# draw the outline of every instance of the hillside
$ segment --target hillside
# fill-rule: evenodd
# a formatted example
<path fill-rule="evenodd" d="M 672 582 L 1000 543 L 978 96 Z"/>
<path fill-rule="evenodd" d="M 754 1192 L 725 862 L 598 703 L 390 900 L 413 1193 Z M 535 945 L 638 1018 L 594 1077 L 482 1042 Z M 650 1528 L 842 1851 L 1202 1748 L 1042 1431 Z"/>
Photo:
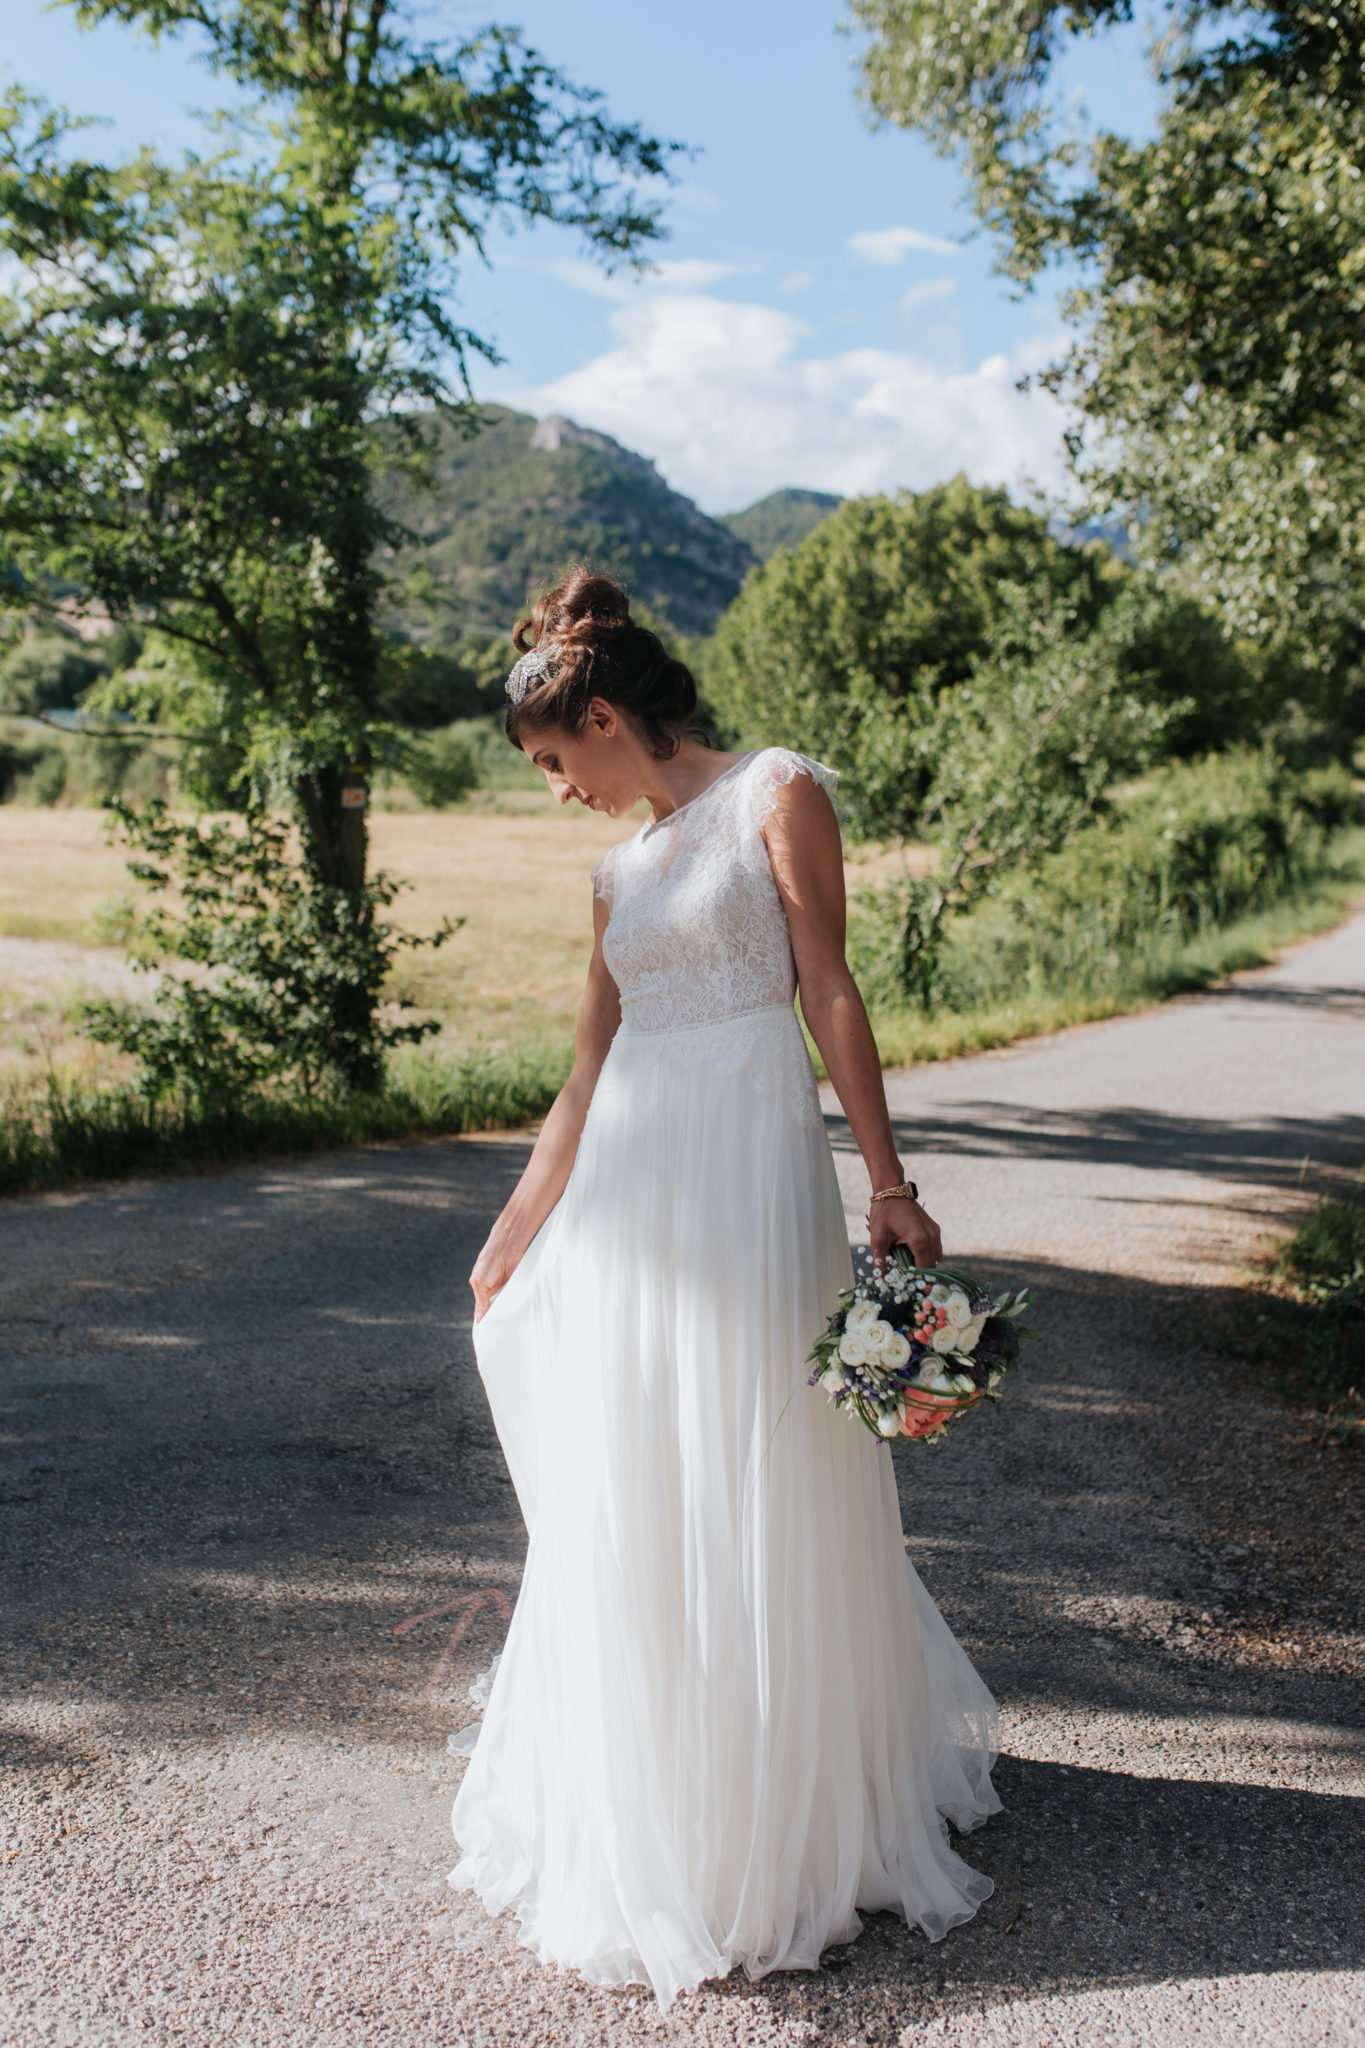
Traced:
<path fill-rule="evenodd" d="M 505 408 L 483 407 L 483 428 L 464 440 L 442 422 L 431 422 L 436 441 L 434 485 L 418 496 L 400 479 L 390 484 L 388 507 L 422 539 L 383 563 L 389 573 L 421 572 L 430 598 L 401 609 L 397 622 L 414 638 L 439 646 L 488 628 L 506 632 L 533 593 L 571 562 L 581 559 L 619 576 L 645 611 L 683 634 L 706 634 L 731 601 L 756 557 L 743 540 L 667 485 L 652 463 L 602 434 L 554 417 L 541 421 Z"/>
<path fill-rule="evenodd" d="M 720 523 L 749 548 L 758 559 L 766 560 L 778 546 L 795 547 L 843 501 L 836 495 L 807 489 L 788 488 L 778 490 L 740 512 L 723 517 Z"/>

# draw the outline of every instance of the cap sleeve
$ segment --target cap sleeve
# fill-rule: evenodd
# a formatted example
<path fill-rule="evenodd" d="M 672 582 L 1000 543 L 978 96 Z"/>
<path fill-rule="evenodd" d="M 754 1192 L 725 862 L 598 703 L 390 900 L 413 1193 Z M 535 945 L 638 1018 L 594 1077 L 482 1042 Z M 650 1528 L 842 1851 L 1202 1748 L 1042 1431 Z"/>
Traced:
<path fill-rule="evenodd" d="M 612 846 L 601 858 L 592 870 L 592 877 L 595 898 L 603 899 L 610 911 L 613 900 L 615 880 L 615 860 L 617 849 Z"/>
<path fill-rule="evenodd" d="M 757 756 L 750 779 L 751 796 L 755 820 L 760 828 L 766 823 L 777 802 L 777 792 L 800 776 L 806 776 L 824 789 L 832 798 L 839 779 L 839 773 L 807 756 L 782 748 L 768 748 Z"/>

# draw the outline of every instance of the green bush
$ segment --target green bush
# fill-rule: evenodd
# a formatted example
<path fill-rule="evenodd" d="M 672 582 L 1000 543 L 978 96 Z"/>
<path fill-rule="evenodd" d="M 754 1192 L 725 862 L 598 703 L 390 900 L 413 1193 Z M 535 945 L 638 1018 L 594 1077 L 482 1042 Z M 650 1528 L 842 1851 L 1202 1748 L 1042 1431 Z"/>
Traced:
<path fill-rule="evenodd" d="M 1306 1312 L 1300 1317 L 1297 1338 L 1279 1352 L 1280 1363 L 1318 1406 L 1360 1409 L 1365 1401 L 1365 1198 L 1344 1201 L 1324 1199 L 1279 1254 L 1273 1274 L 1282 1297 Z M 1365 1438 L 1365 1412 L 1341 1416 L 1343 1432 Z"/>
<path fill-rule="evenodd" d="M 54 806 L 64 793 L 67 781 L 67 760 L 64 750 L 56 746 L 42 746 L 36 750 L 28 778 L 29 792 L 36 803 L 45 806 Z"/>
<path fill-rule="evenodd" d="M 15 715 L 32 715 L 51 709 L 74 707 L 85 690 L 104 672 L 104 662 L 64 635 L 38 632 L 29 636 L 9 653 L 0 667 L 0 710 Z"/>
<path fill-rule="evenodd" d="M 409 744 L 403 760 L 403 777 L 421 802 L 431 808 L 440 809 L 458 802 L 480 784 L 479 768 L 474 746 L 463 724 L 455 723 L 442 730 L 434 731 Z"/>
<path fill-rule="evenodd" d="M 784 743 L 815 754 L 847 775 L 846 806 L 853 831 L 880 837 L 912 832 L 927 778 L 921 735 L 940 692 L 969 679 L 977 663 L 995 649 L 1003 591 L 1027 590 L 1040 620 L 1059 607 L 1072 615 L 1078 635 L 1088 632 L 1128 574 L 1104 549 L 1066 548 L 1049 531 L 1046 521 L 999 490 L 978 490 L 961 477 L 918 494 L 848 500 L 793 550 L 780 549 L 748 579 L 703 652 L 699 682 L 722 729 L 745 747 Z"/>
<path fill-rule="evenodd" d="M 1195 762 L 1168 763 L 1114 800 L 1112 811 L 1030 872 L 1010 877 L 982 907 L 950 926 L 937 957 L 930 1002 L 937 1008 L 959 1013 L 1048 989 L 1137 985 L 1156 970 L 1158 957 L 1192 938 L 1289 897 L 1325 868 L 1333 835 L 1354 816 L 1358 805 L 1349 778 L 1341 769 L 1292 771 L 1270 751 L 1236 750 Z M 871 1004 L 889 1010 L 902 1004 L 898 957 L 909 884 L 864 891 L 855 897 L 850 932 L 850 959 Z"/>
<path fill-rule="evenodd" d="M 137 1088 L 152 1102 L 183 1095 L 207 1113 L 269 1086 L 304 1098 L 381 1086 L 385 1051 L 422 1041 L 439 1028 L 400 998 L 380 1009 L 381 991 L 395 959 L 404 950 L 440 946 L 456 927 L 448 921 L 430 938 L 397 932 L 385 915 L 403 885 L 379 872 L 358 893 L 318 882 L 305 864 L 288 823 L 256 807 L 239 822 L 176 821 L 158 801 L 137 812 L 118 800 L 110 806 L 126 841 L 144 857 L 129 862 L 129 873 L 163 899 L 145 918 L 138 964 L 151 971 L 168 958 L 187 964 L 189 975 L 163 975 L 147 1008 L 105 1000 L 85 1006 L 86 1035 L 138 1060 Z"/>

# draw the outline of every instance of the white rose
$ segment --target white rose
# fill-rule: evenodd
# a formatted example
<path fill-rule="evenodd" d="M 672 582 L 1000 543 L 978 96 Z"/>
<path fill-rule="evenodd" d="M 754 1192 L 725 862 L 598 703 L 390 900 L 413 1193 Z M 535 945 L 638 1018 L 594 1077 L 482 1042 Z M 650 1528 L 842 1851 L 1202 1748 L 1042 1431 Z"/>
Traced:
<path fill-rule="evenodd" d="M 860 1333 L 873 1356 L 880 1359 L 894 1345 L 896 1333 L 890 1324 L 879 1318 L 864 1326 Z"/>
<path fill-rule="evenodd" d="M 928 1340 L 929 1348 L 937 1354 L 947 1354 L 961 1349 L 960 1332 L 951 1323 L 934 1332 Z"/>
<path fill-rule="evenodd" d="M 950 1295 L 953 1291 L 945 1282 L 937 1282 L 929 1291 L 928 1299 L 931 1305 L 937 1309 L 946 1308 Z"/>
<path fill-rule="evenodd" d="M 956 1289 L 950 1292 L 943 1306 L 950 1326 L 962 1327 L 972 1319 L 969 1299 L 964 1292 Z"/>
<path fill-rule="evenodd" d="M 837 1367 L 832 1361 L 821 1374 L 820 1383 L 828 1392 L 833 1393 L 840 1391 L 844 1385 L 844 1379 Z"/>
<path fill-rule="evenodd" d="M 872 1354 L 863 1329 L 845 1329 L 838 1348 L 838 1355 L 848 1365 L 865 1365 L 870 1362 Z"/>
<path fill-rule="evenodd" d="M 875 1302 L 864 1300 L 857 1300 L 847 1312 L 845 1329 L 864 1329 L 879 1320 L 879 1308 Z"/>
<path fill-rule="evenodd" d="M 881 1354 L 881 1361 L 894 1370 L 908 1363 L 911 1353 L 910 1343 L 902 1333 L 893 1330 L 891 1333 L 892 1343 L 884 1348 Z"/>
<path fill-rule="evenodd" d="M 890 1438 L 902 1433 L 902 1420 L 898 1409 L 881 1411 L 878 1416 L 878 1432 L 884 1437 Z"/>

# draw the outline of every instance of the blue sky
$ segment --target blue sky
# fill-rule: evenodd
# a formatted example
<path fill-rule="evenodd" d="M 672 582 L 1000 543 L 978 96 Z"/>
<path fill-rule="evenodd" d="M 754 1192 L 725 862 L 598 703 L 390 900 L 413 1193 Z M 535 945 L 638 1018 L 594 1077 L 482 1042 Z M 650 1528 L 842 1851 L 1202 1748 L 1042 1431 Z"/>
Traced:
<path fill-rule="evenodd" d="M 1055 354 L 1063 331 L 1051 286 L 1018 304 L 991 270 L 992 251 L 960 206 L 956 174 L 913 136 L 867 128 L 855 96 L 854 43 L 838 32 L 839 0 L 575 0 L 511 0 L 501 8 L 438 0 L 422 9 L 430 30 L 464 34 L 490 17 L 517 25 L 550 61 L 605 93 L 610 112 L 694 147 L 665 203 L 671 233 L 653 276 L 606 280 L 568 235 L 544 228 L 493 233 L 490 266 L 467 265 L 460 283 L 460 317 L 496 343 L 506 362 L 476 375 L 479 394 L 599 427 L 655 459 L 667 479 L 713 512 L 732 510 L 785 483 L 848 492 L 924 486 L 964 467 L 975 481 L 1061 486 L 1060 416 L 1044 396 L 1019 396 L 1015 379 Z M 9 0 L 0 82 L 18 81 L 75 110 L 113 119 L 95 147 L 116 150 L 151 141 L 169 155 L 204 139 L 193 110 L 218 103 L 223 91 L 182 43 L 155 46 L 119 27 L 82 35 L 65 8 L 50 12 L 35 0 Z M 1069 62 L 1062 89 L 1101 123 L 1131 132 L 1150 124 L 1154 96 L 1142 65 L 1143 30 L 1131 27 L 1083 49 Z"/>

